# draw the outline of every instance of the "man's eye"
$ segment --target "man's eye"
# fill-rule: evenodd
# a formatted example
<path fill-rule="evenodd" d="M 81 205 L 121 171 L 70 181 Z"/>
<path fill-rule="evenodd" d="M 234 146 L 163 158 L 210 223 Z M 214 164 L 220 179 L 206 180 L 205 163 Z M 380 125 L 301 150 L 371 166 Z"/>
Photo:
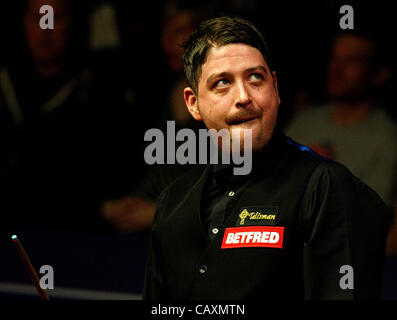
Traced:
<path fill-rule="evenodd" d="M 222 79 L 216 82 L 214 87 L 218 88 L 222 88 L 227 86 L 229 84 L 229 80 L 226 79 Z"/>
<path fill-rule="evenodd" d="M 253 81 L 258 81 L 263 79 L 263 76 L 261 74 L 257 73 L 253 73 L 252 75 L 251 73 L 250 79 Z"/>

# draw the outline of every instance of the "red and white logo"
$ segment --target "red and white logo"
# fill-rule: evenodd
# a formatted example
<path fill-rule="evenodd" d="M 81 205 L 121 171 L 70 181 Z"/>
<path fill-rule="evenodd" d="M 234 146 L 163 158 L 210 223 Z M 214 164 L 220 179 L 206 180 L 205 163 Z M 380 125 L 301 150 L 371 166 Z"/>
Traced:
<path fill-rule="evenodd" d="M 226 228 L 223 239 L 221 248 L 224 249 L 246 247 L 262 247 L 283 248 L 283 239 L 284 227 L 264 226 L 253 226 L 251 227 L 238 227 Z"/>

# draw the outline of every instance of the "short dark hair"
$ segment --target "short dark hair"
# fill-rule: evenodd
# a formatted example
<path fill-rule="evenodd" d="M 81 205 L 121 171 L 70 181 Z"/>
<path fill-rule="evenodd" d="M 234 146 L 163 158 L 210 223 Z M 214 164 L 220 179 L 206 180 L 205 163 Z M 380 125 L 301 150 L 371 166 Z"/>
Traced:
<path fill-rule="evenodd" d="M 271 69 L 270 53 L 267 44 L 259 30 L 250 22 L 240 17 L 220 16 L 222 17 L 213 18 L 202 22 L 183 45 L 184 50 L 183 57 L 184 70 L 188 84 L 197 95 L 198 89 L 198 84 L 201 73 L 201 68 L 208 56 L 209 49 L 216 46 L 224 46 L 230 44 L 245 44 L 254 47 L 260 51 L 269 68 Z"/>

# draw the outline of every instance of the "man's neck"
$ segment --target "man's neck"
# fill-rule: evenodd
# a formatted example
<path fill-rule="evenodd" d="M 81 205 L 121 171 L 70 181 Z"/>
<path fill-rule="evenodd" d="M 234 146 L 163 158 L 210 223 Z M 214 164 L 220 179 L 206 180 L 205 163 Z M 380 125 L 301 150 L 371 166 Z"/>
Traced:
<path fill-rule="evenodd" d="M 367 117 L 373 109 L 373 103 L 369 100 L 364 100 L 357 102 L 353 103 L 340 101 L 336 102 L 331 115 L 331 120 L 335 125 L 345 126 L 352 125 L 361 121 Z"/>

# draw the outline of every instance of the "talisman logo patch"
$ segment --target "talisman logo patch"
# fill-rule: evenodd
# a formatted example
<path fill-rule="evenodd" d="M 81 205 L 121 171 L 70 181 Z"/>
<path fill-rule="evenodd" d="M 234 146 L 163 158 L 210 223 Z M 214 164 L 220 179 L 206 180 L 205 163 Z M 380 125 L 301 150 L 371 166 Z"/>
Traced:
<path fill-rule="evenodd" d="M 265 225 L 272 226 L 276 225 L 276 220 L 278 216 L 279 211 L 279 207 L 275 206 L 260 207 L 257 206 L 253 207 L 245 207 L 241 208 L 238 217 L 236 225 L 238 226 L 249 225 Z"/>
<path fill-rule="evenodd" d="M 234 248 L 249 247 L 262 247 L 283 248 L 283 243 L 284 227 L 256 226 L 250 227 L 238 227 L 226 228 L 223 239 L 221 248 L 224 249 Z"/>

